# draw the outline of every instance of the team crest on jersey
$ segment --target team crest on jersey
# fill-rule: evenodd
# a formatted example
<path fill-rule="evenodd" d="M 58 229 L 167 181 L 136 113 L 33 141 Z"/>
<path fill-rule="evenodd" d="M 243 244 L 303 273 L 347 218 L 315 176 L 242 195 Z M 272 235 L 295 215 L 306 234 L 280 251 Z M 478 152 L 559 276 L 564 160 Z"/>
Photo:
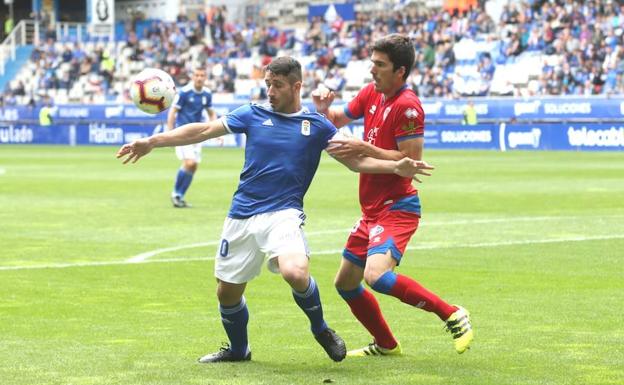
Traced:
<path fill-rule="evenodd" d="M 384 230 L 384 229 L 381 225 L 377 225 L 371 229 L 369 234 L 369 238 L 371 238 L 376 237 L 376 236 L 381 234 Z"/>
<path fill-rule="evenodd" d="M 371 115 L 375 113 L 377 107 L 375 106 L 377 105 L 372 105 L 369 111 L 369 112 Z"/>
<path fill-rule="evenodd" d="M 309 136 L 310 134 L 310 130 L 311 126 L 310 121 L 306 120 L 303 120 L 301 124 L 301 134 L 305 136 Z"/>
<path fill-rule="evenodd" d="M 389 106 L 384 110 L 383 117 L 382 121 L 385 121 L 387 117 L 391 110 L 391 106 Z"/>
<path fill-rule="evenodd" d="M 406 118 L 410 120 L 415 119 L 419 116 L 418 112 L 416 109 L 412 108 L 408 108 L 405 112 L 405 114 Z"/>

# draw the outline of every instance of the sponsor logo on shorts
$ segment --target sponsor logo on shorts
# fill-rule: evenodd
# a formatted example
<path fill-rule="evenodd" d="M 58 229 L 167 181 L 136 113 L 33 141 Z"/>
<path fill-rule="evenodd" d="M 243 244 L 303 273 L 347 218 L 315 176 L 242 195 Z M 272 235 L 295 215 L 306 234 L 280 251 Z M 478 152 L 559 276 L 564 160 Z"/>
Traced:
<path fill-rule="evenodd" d="M 377 225 L 371 229 L 369 234 L 369 238 L 372 238 L 383 233 L 384 229 L 381 225 Z"/>

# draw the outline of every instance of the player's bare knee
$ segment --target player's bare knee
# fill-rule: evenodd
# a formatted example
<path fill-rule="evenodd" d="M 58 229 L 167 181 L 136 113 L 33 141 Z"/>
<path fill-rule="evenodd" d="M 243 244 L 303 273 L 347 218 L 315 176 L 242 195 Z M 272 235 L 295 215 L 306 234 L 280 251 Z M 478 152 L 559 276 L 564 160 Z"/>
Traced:
<path fill-rule="evenodd" d="M 369 287 L 372 287 L 377 281 L 385 272 L 385 271 L 378 270 L 374 269 L 366 269 L 364 272 L 364 279 L 366 283 Z"/>
<path fill-rule="evenodd" d="M 346 290 L 345 285 L 345 283 L 341 276 L 338 274 L 337 274 L 334 280 L 334 285 L 336 289 L 341 290 Z"/>
<path fill-rule="evenodd" d="M 308 270 L 306 266 L 294 260 L 281 260 L 279 265 L 279 269 L 280 273 L 283 278 L 289 285 L 297 290 L 305 290 L 307 287 L 309 276 Z"/>
<path fill-rule="evenodd" d="M 239 303 L 243 294 L 244 286 L 233 285 L 219 281 L 219 284 L 217 286 L 217 297 L 221 305 L 228 306 L 233 306 Z"/>
<path fill-rule="evenodd" d="M 197 163 L 193 161 L 188 161 L 188 160 L 184 162 L 184 169 L 188 172 L 192 173 L 196 172 L 197 168 Z"/>
<path fill-rule="evenodd" d="M 238 294 L 230 290 L 219 288 L 217 290 L 217 296 L 220 304 L 226 306 L 233 306 L 239 303 L 241 298 L 242 297 Z"/>
<path fill-rule="evenodd" d="M 343 290 L 348 291 L 356 289 L 361 284 L 361 278 L 358 279 L 351 276 L 342 275 L 339 273 L 335 276 L 334 285 L 337 290 Z"/>
<path fill-rule="evenodd" d="M 309 275 L 307 269 L 300 267 L 291 265 L 284 269 L 280 268 L 281 274 L 284 280 L 290 284 L 293 288 L 300 289 L 306 289 L 309 279 Z"/>

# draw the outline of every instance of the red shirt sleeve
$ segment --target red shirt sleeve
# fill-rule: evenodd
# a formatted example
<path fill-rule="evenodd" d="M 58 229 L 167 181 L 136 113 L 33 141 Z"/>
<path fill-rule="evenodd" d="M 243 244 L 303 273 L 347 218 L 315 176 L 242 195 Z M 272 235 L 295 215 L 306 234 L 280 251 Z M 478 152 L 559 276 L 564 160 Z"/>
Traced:
<path fill-rule="evenodd" d="M 370 91 L 374 88 L 374 84 L 370 82 L 370 84 L 360 90 L 356 97 L 344 107 L 344 111 L 346 115 L 350 118 L 355 120 L 363 117 L 367 107 L 366 105 L 369 99 Z"/>
<path fill-rule="evenodd" d="M 407 103 L 401 103 L 396 112 L 394 124 L 394 134 L 398 141 L 414 137 L 420 137 L 424 135 L 424 125 L 425 115 L 421 103 L 417 100 L 413 101 L 411 100 Z"/>

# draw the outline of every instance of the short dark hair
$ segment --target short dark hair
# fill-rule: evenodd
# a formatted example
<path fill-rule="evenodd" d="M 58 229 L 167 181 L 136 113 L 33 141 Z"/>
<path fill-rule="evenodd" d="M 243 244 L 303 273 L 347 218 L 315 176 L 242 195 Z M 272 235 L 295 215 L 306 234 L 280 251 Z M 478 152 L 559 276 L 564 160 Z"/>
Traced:
<path fill-rule="evenodd" d="M 287 77 L 292 84 L 298 81 L 302 81 L 302 68 L 300 63 L 296 59 L 289 57 L 283 56 L 285 57 L 279 57 L 273 60 L 265 67 L 265 71 L 269 71 L 276 75 L 281 75 Z"/>
<path fill-rule="evenodd" d="M 406 68 L 403 76 L 403 80 L 406 80 L 411 71 L 415 61 L 415 52 L 414 47 L 409 38 L 406 36 L 398 34 L 391 34 L 378 39 L 373 45 L 371 50 L 385 53 L 393 64 L 393 70 L 395 71 L 402 67 Z"/>

